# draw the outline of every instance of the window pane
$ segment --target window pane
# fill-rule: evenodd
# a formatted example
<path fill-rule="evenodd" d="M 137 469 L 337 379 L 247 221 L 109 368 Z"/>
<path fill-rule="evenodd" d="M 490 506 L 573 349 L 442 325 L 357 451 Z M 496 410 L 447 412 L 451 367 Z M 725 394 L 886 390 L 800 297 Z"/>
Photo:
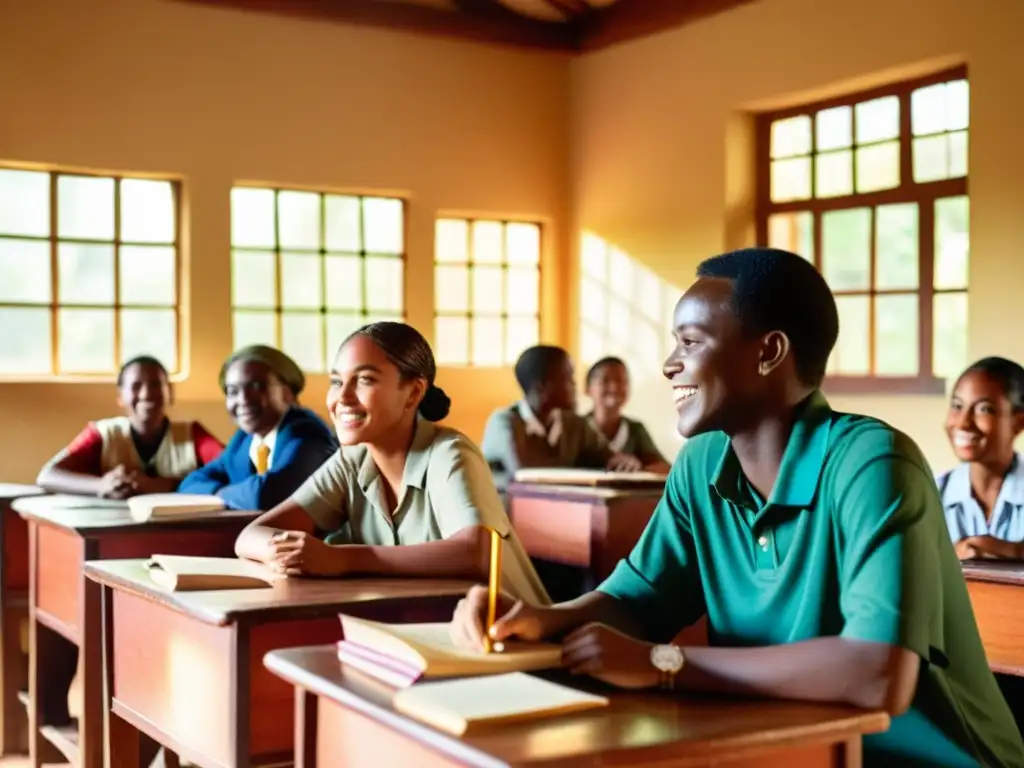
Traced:
<path fill-rule="evenodd" d="M 121 240 L 130 242 L 151 243 L 172 243 L 176 241 L 174 188 L 172 183 L 167 181 L 136 179 L 123 179 L 120 184 L 121 208 Z"/>
<path fill-rule="evenodd" d="M 817 112 L 815 120 L 816 132 L 816 149 L 820 151 L 850 147 L 852 143 L 852 109 L 848 106 L 841 106 Z"/>
<path fill-rule="evenodd" d="M 323 317 L 318 313 L 290 313 L 286 312 L 282 314 L 281 338 L 281 349 L 294 359 L 302 370 L 312 372 L 325 372 L 323 344 Z"/>
<path fill-rule="evenodd" d="M 540 228 L 537 224 L 523 223 L 508 223 L 506 227 L 506 255 L 508 263 L 519 264 L 540 264 Z"/>
<path fill-rule="evenodd" d="M 853 190 L 852 152 L 848 150 L 824 153 L 817 156 L 815 162 L 816 169 L 815 188 L 816 197 L 823 198 L 850 194 Z"/>
<path fill-rule="evenodd" d="M 469 318 L 437 316 L 435 321 L 434 349 L 438 365 L 465 365 L 469 363 Z"/>
<path fill-rule="evenodd" d="M 968 133 L 964 131 L 948 134 L 949 164 L 949 178 L 957 178 L 966 176 L 968 171 Z"/>
<path fill-rule="evenodd" d="M 326 250 L 357 252 L 362 251 L 361 221 L 361 210 L 359 198 L 351 196 L 325 195 L 325 246 Z"/>
<path fill-rule="evenodd" d="M 525 349 L 538 343 L 539 335 L 539 323 L 537 318 L 510 318 L 506 323 L 506 333 L 504 359 L 505 365 L 514 365 L 519 356 Z"/>
<path fill-rule="evenodd" d="M 607 259 L 608 245 L 605 241 L 591 233 L 584 233 L 581 252 L 582 271 L 584 275 L 590 276 L 603 283 L 607 278 Z"/>
<path fill-rule="evenodd" d="M 597 327 L 605 327 L 608 319 L 607 310 L 607 296 L 605 287 L 597 284 L 585 277 L 582 282 L 580 294 L 580 312 L 581 318 Z"/>
<path fill-rule="evenodd" d="M 892 188 L 900 184 L 900 159 L 899 154 L 900 146 L 899 141 L 893 141 L 857 149 L 857 192 L 866 192 Z"/>
<path fill-rule="evenodd" d="M 137 355 L 153 355 L 170 370 L 176 370 L 178 366 L 177 355 L 177 315 L 173 309 L 124 309 L 119 314 L 121 329 L 121 347 L 119 364 Z"/>
<path fill-rule="evenodd" d="M 8 240 L 0 238 L 0 302 L 34 302 L 49 303 L 51 298 L 50 242 L 18 240 Z"/>
<path fill-rule="evenodd" d="M 233 325 L 234 347 L 236 349 L 255 344 L 262 344 L 278 347 L 276 328 L 276 315 L 272 312 L 260 312 L 236 311 L 233 315 Z"/>
<path fill-rule="evenodd" d="M 404 249 L 404 206 L 402 200 L 387 198 L 363 198 L 363 215 L 364 249 L 368 252 L 387 254 L 402 254 Z"/>
<path fill-rule="evenodd" d="M 51 373 L 51 318 L 49 308 L 16 308 L 0 307 L 0 329 L 17 329 L 17 333 L 7 332 L 0 333 L 0 373 L 9 374 Z"/>
<path fill-rule="evenodd" d="M 949 157 L 948 138 L 946 134 L 914 139 L 913 144 L 913 158 L 914 178 L 915 182 L 927 182 L 945 179 L 949 177 Z"/>
<path fill-rule="evenodd" d="M 472 308 L 475 313 L 492 314 L 497 314 L 504 311 L 503 271 L 500 267 L 478 266 L 473 269 L 472 280 Z"/>
<path fill-rule="evenodd" d="M 319 249 L 321 245 L 321 197 L 318 193 L 294 191 L 281 191 L 278 195 L 278 240 L 281 247 L 300 249 Z"/>
<path fill-rule="evenodd" d="M 326 297 L 326 304 L 328 308 L 339 309 L 362 310 L 363 306 L 363 266 L 361 256 L 342 255 L 340 256 L 327 256 L 325 261 L 327 286 Z"/>
<path fill-rule="evenodd" d="M 855 106 L 856 140 L 858 144 L 865 144 L 899 137 L 899 98 L 895 96 L 888 96 L 860 103 Z"/>
<path fill-rule="evenodd" d="M 483 263 L 497 264 L 502 262 L 504 253 L 503 242 L 503 226 L 500 222 L 492 221 L 477 221 L 473 223 L 472 258 L 474 262 Z"/>
<path fill-rule="evenodd" d="M 586 365 L 591 364 L 599 359 L 605 354 L 608 347 L 607 340 L 604 333 L 600 330 L 583 323 L 580 329 L 580 353 L 581 361 Z"/>
<path fill-rule="evenodd" d="M 858 376 L 870 373 L 869 356 L 869 296 L 837 296 L 836 300 L 839 317 L 840 331 L 836 346 L 832 354 L 833 370 L 836 374 Z"/>
<path fill-rule="evenodd" d="M 934 285 L 936 289 L 945 289 L 966 288 L 968 284 L 969 268 L 969 198 L 964 196 L 941 199 L 935 202 L 935 252 Z"/>
<path fill-rule="evenodd" d="M 612 338 L 624 344 L 632 341 L 634 331 L 632 314 L 628 304 L 614 297 L 610 297 L 608 305 L 608 328 Z"/>
<path fill-rule="evenodd" d="M 469 224 L 466 220 L 446 219 L 440 219 L 436 221 L 435 232 L 435 261 L 440 262 L 466 263 L 469 259 Z"/>
<path fill-rule="evenodd" d="M 366 271 L 366 309 L 402 314 L 404 307 L 403 259 L 395 257 L 366 257 L 364 267 Z"/>
<path fill-rule="evenodd" d="M 58 316 L 59 328 L 59 351 L 60 370 L 64 373 L 79 373 L 108 372 L 114 369 L 114 309 L 61 309 Z"/>
<path fill-rule="evenodd" d="M 933 312 L 934 331 L 932 340 L 933 370 L 935 376 L 943 378 L 953 378 L 959 375 L 967 363 L 968 299 L 968 293 L 956 293 L 938 294 L 934 295 Z"/>
<path fill-rule="evenodd" d="M 119 257 L 120 301 L 125 304 L 160 305 L 174 305 L 177 297 L 175 248 L 166 246 L 121 246 Z"/>
<path fill-rule="evenodd" d="M 655 274 L 646 268 L 638 265 L 635 275 L 636 279 L 635 294 L 638 300 L 636 308 L 653 323 L 660 328 L 665 314 L 665 309 L 662 305 L 663 295 L 663 283 Z"/>
<path fill-rule="evenodd" d="M 910 295 L 888 295 L 876 297 L 875 318 L 875 374 L 879 376 L 915 376 L 919 373 L 918 298 L 916 294 Z"/>
<path fill-rule="evenodd" d="M 329 363 L 333 364 L 334 359 L 342 343 L 355 331 L 367 324 L 367 319 L 361 315 L 339 314 L 327 314 L 326 319 L 327 351 Z"/>
<path fill-rule="evenodd" d="M 273 252 L 257 251 L 234 251 L 232 255 L 232 304 L 237 307 L 272 308 L 277 306 L 276 293 L 276 256 Z"/>
<path fill-rule="evenodd" d="M 946 84 L 940 83 L 915 90 L 912 94 L 911 99 L 912 131 L 914 135 L 919 135 L 942 132 L 947 128 L 947 91 Z"/>
<path fill-rule="evenodd" d="M 318 254 L 302 253 L 281 253 L 281 303 L 284 308 L 314 309 L 323 306 L 323 295 L 321 277 L 321 258 Z"/>
<path fill-rule="evenodd" d="M 876 210 L 875 234 L 876 238 L 876 272 L 875 281 L 877 289 L 917 289 L 919 282 L 919 258 L 918 205 L 914 203 L 879 206 Z"/>
<path fill-rule="evenodd" d="M 113 305 L 114 301 L 114 249 L 112 245 L 89 245 L 73 243 L 59 243 L 58 248 L 58 294 L 60 303 Z"/>
<path fill-rule="evenodd" d="M 469 279 L 468 268 L 464 266 L 435 266 L 435 307 L 438 312 L 469 312 Z"/>
<path fill-rule="evenodd" d="M 472 320 L 472 362 L 477 365 L 492 366 L 499 366 L 504 362 L 503 345 L 503 321 L 499 318 L 477 317 Z"/>
<path fill-rule="evenodd" d="M 114 240 L 114 180 L 110 178 L 60 175 L 58 179 L 58 232 L 60 237 L 102 240 Z"/>
<path fill-rule="evenodd" d="M 49 173 L 17 170 L 0 169 L 0 233 L 5 234 L 44 237 L 48 237 L 50 233 L 50 178 Z"/>
<path fill-rule="evenodd" d="M 871 210 L 866 208 L 827 212 L 822 215 L 822 272 L 833 291 L 855 290 L 866 290 L 870 288 L 871 233 Z"/>
<path fill-rule="evenodd" d="M 506 309 L 510 314 L 535 315 L 539 310 L 539 274 L 537 268 L 525 267 L 508 267 L 506 282 Z"/>
<path fill-rule="evenodd" d="M 793 159 L 773 161 L 771 167 L 771 198 L 773 202 L 807 199 L 811 196 L 811 161 L 809 157 L 802 157 Z"/>
<path fill-rule="evenodd" d="M 967 80 L 952 81 L 946 84 L 946 129 L 951 130 L 961 130 L 969 127 L 969 85 Z"/>
<path fill-rule="evenodd" d="M 608 284 L 611 292 L 631 301 L 634 295 L 633 290 L 635 268 L 633 260 L 621 250 L 613 247 L 609 250 L 608 270 Z"/>
<path fill-rule="evenodd" d="M 275 195 L 274 190 L 237 187 L 231 190 L 231 216 L 232 246 L 239 247 L 274 248 L 276 244 L 275 231 Z"/>
<path fill-rule="evenodd" d="M 806 114 L 775 121 L 771 125 L 771 158 L 789 157 L 796 155 L 805 155 L 811 153 L 811 119 Z"/>
<path fill-rule="evenodd" d="M 814 262 L 813 215 L 809 212 L 800 212 L 775 214 L 768 217 L 768 246 L 790 251 L 799 254 L 809 261 Z"/>

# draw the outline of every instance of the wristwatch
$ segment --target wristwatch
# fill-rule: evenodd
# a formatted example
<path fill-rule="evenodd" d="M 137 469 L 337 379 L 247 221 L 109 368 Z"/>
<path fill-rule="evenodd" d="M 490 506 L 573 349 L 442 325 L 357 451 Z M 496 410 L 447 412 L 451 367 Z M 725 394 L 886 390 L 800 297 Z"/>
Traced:
<path fill-rule="evenodd" d="M 661 674 L 660 687 L 667 690 L 673 690 L 676 676 L 684 666 L 685 658 L 681 649 L 677 645 L 669 644 L 665 645 L 656 645 L 651 649 L 650 658 L 651 663 Z"/>

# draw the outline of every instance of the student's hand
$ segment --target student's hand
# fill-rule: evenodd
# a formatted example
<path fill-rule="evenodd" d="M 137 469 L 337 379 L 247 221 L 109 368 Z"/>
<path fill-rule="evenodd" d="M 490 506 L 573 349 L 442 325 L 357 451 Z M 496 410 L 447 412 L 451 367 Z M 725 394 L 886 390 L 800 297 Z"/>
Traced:
<path fill-rule="evenodd" d="M 632 455 L 623 453 L 614 453 L 607 463 L 606 469 L 610 471 L 627 472 L 632 472 L 641 470 L 643 465 L 641 461 L 636 457 Z"/>
<path fill-rule="evenodd" d="M 528 641 L 539 641 L 557 633 L 560 629 L 557 625 L 557 612 L 549 608 L 540 608 L 531 606 L 502 594 L 499 598 L 496 613 L 498 617 L 490 633 L 492 640 L 503 641 L 512 637 Z M 471 588 L 466 597 L 458 603 L 450 625 L 450 636 L 455 644 L 469 650 L 484 651 L 484 635 L 487 612 L 488 588 L 479 585 Z"/>
<path fill-rule="evenodd" d="M 617 687 L 627 689 L 640 689 L 658 687 L 661 673 L 651 664 L 650 655 L 653 645 L 632 638 L 604 624 L 591 623 L 583 626 L 569 635 L 563 643 L 562 665 L 573 674 L 585 674 Z"/>
<path fill-rule="evenodd" d="M 269 543 L 271 554 L 268 564 L 272 570 L 287 576 L 311 575 L 322 576 L 343 576 L 343 560 L 339 555 L 339 548 L 328 545 L 314 535 L 301 531 L 282 531 L 274 534 Z"/>
<path fill-rule="evenodd" d="M 151 477 L 147 475 L 142 474 L 135 476 L 134 483 L 134 494 L 171 493 L 176 489 L 179 482 L 177 479 L 161 477 Z"/>
<path fill-rule="evenodd" d="M 121 499 L 127 498 L 135 493 L 136 483 L 136 477 L 134 473 L 127 471 L 123 465 L 118 465 L 102 476 L 98 496 L 102 498 Z"/>

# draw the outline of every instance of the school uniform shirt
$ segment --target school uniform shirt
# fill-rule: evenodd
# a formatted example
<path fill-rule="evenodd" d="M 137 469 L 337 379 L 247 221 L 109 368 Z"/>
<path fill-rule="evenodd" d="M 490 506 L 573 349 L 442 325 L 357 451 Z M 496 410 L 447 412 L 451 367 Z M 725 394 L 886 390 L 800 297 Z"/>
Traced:
<path fill-rule="evenodd" d="M 1024 541 L 1024 463 L 1017 453 L 1003 482 L 990 519 L 986 519 L 985 514 L 973 495 L 970 480 L 970 464 L 963 463 L 938 478 L 946 524 L 953 543 L 974 536 L 990 536 L 998 539 L 1015 542 Z"/>
<path fill-rule="evenodd" d="M 267 510 L 288 498 L 337 448 L 337 441 L 328 426 L 314 412 L 295 405 L 288 410 L 276 429 L 272 451 L 270 468 L 263 476 L 257 473 L 252 451 L 253 436 L 238 429 L 218 459 L 186 476 L 177 489 L 182 493 L 213 494 L 220 496 L 229 508 L 253 510 Z"/>
<path fill-rule="evenodd" d="M 663 643 L 707 613 L 711 646 L 751 647 L 794 643 L 828 635 L 910 649 L 923 660 L 911 709 L 892 719 L 889 731 L 863 737 L 864 765 L 876 768 L 916 766 L 1010 768 L 1024 765 L 1024 743 L 985 657 L 961 568 L 946 529 L 940 498 L 927 462 L 911 438 L 870 417 L 833 412 L 819 391 L 801 405 L 770 497 L 764 501 L 745 478 L 727 435 L 715 431 L 688 440 L 674 463 L 661 501 L 635 548 L 598 589 L 618 599 L 644 625 L 646 639 Z"/>
<path fill-rule="evenodd" d="M 76 458 L 75 464 L 88 474 L 102 476 L 119 465 L 124 465 L 127 470 L 163 478 L 181 478 L 197 468 L 215 460 L 224 448 L 223 444 L 209 433 L 197 422 L 167 422 L 163 436 L 155 450 L 145 456 L 141 454 L 128 416 L 121 416 L 90 422 L 66 447 L 50 460 L 49 465 L 55 464 L 69 456 Z"/>
<path fill-rule="evenodd" d="M 280 421 L 275 427 L 266 434 L 262 436 L 253 433 L 249 451 L 249 457 L 254 467 L 258 467 L 261 447 L 265 447 L 267 453 L 268 451 L 266 468 L 268 472 L 273 467 L 274 451 L 276 446 L 278 430 L 280 426 Z"/>
<path fill-rule="evenodd" d="M 608 446 L 614 453 L 622 453 L 634 456 L 646 465 L 658 462 L 667 462 L 664 456 L 660 452 L 643 424 L 639 421 L 622 416 L 619 428 L 611 440 L 608 440 Z M 603 435 L 591 412 L 585 417 L 593 429 Z"/>
<path fill-rule="evenodd" d="M 535 605 L 546 605 L 551 601 L 507 518 L 480 450 L 460 432 L 418 418 L 406 461 L 395 513 L 389 514 L 385 498 L 385 481 L 365 445 L 344 446 L 295 492 L 291 499 L 304 508 L 319 530 L 328 534 L 327 543 L 347 543 L 382 546 L 419 544 L 449 538 L 468 527 L 483 526 L 497 530 L 503 538 L 502 566 L 503 588 L 516 597 Z"/>
<path fill-rule="evenodd" d="M 613 454 L 605 439 L 585 418 L 570 411 L 559 410 L 553 413 L 551 427 L 542 424 L 524 400 L 494 412 L 486 423 L 482 444 L 482 452 L 493 474 L 494 482 L 502 493 L 512 479 L 511 474 L 516 468 L 539 467 L 578 467 L 603 469 Z"/>

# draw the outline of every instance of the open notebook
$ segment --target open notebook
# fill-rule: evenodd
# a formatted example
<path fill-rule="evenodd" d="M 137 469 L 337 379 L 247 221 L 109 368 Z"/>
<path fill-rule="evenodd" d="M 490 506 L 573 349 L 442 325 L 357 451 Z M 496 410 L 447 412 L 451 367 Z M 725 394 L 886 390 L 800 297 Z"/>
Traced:
<path fill-rule="evenodd" d="M 527 483 L 615 487 L 634 486 L 663 486 L 666 480 L 666 475 L 647 471 L 625 472 L 614 472 L 602 470 L 571 468 L 528 468 L 518 470 L 514 477 L 516 482 Z"/>
<path fill-rule="evenodd" d="M 338 658 L 346 664 L 395 687 L 404 688 L 421 679 L 500 674 L 509 672 L 540 670 L 559 666 L 561 659 L 561 646 L 549 643 L 507 642 L 502 653 L 486 653 L 462 649 L 454 644 L 449 637 L 449 625 L 445 623 L 407 624 L 385 624 L 342 615 L 343 640 L 338 643 Z"/>
<path fill-rule="evenodd" d="M 151 579 L 160 586 L 169 591 L 190 591 L 259 588 L 271 587 L 278 577 L 261 564 L 237 558 L 199 557 L 155 554 L 151 557 L 147 566 Z"/>
<path fill-rule="evenodd" d="M 213 495 L 169 493 L 159 493 L 155 494 L 143 494 L 128 499 L 129 512 L 133 520 L 141 523 L 162 518 L 179 518 L 191 515 L 208 513 L 223 510 L 225 505 L 222 499 Z"/>
<path fill-rule="evenodd" d="M 396 710 L 439 729 L 460 736 L 470 729 L 479 726 L 497 724 L 565 714 L 607 706 L 610 702 L 607 698 L 587 693 L 519 672 L 505 674 L 446 681 L 422 683 L 398 692 L 393 699 L 393 706 Z"/>

